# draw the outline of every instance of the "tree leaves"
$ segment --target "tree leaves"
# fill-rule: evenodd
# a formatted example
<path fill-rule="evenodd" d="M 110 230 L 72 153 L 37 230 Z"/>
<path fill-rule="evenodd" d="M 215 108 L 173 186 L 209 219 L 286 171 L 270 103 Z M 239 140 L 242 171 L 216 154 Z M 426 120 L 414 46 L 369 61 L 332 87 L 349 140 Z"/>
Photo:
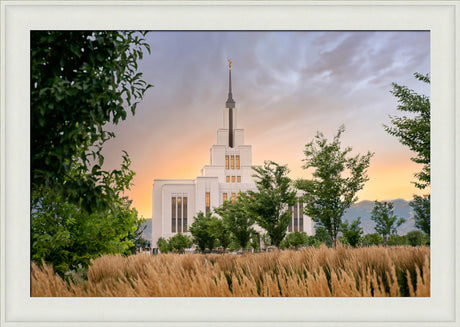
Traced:
<path fill-rule="evenodd" d="M 375 201 L 374 207 L 371 214 L 371 220 L 376 221 L 375 231 L 381 235 L 384 239 L 386 244 L 388 241 L 388 237 L 391 235 L 395 235 L 399 226 L 405 222 L 405 219 L 401 218 L 399 219 L 394 215 L 393 211 L 394 207 L 392 202 L 383 202 Z"/>
<path fill-rule="evenodd" d="M 245 203 L 248 213 L 254 216 L 256 223 L 267 231 L 271 241 L 275 246 L 279 247 L 281 242 L 286 234 L 287 227 L 291 218 L 289 207 L 294 205 L 296 201 L 296 191 L 293 186 L 291 179 L 287 175 L 289 172 L 287 166 L 278 164 L 272 161 L 265 161 L 264 167 L 253 167 L 256 173 L 253 175 L 258 192 L 248 191 L 248 197 Z"/>
<path fill-rule="evenodd" d="M 104 130 L 104 126 L 109 122 L 116 123 L 127 118 L 127 107 L 134 113 L 137 104 L 151 85 L 142 80 L 142 73 L 137 72 L 137 62 L 143 50 L 151 51 L 144 41 L 145 32 L 89 31 L 32 31 L 31 36 L 31 141 L 32 190 L 39 193 L 44 192 L 43 188 L 45 184 L 57 190 L 63 185 L 63 180 L 69 172 L 69 165 L 64 163 L 68 160 L 75 161 L 78 157 L 86 168 L 95 171 L 87 157 L 91 155 L 100 162 L 104 160 L 100 152 L 91 149 L 93 145 L 100 148 L 103 143 L 115 135 Z M 88 191 L 101 190 L 94 184 L 88 184 Z M 93 203 L 83 201 L 89 210 Z M 51 148 L 53 158 L 49 158 Z"/>
<path fill-rule="evenodd" d="M 415 195 L 412 201 L 408 203 L 414 209 L 414 214 L 415 226 L 420 229 L 426 234 L 430 235 L 430 195 L 420 196 Z"/>
<path fill-rule="evenodd" d="M 143 41 L 146 32 L 88 31 L 31 31 L 31 196 L 32 202 L 31 225 L 32 259 L 40 264 L 42 259 L 51 264 L 61 276 L 69 271 L 87 267 L 91 259 L 105 253 L 129 253 L 136 235 L 137 221 L 137 212 L 123 193 L 130 188 L 134 175 L 129 167 L 131 162 L 127 153 L 123 151 L 121 168 L 113 171 L 103 171 L 104 158 L 101 153 L 103 144 L 115 135 L 104 128 L 109 123 L 116 123 L 127 118 L 128 108 L 134 113 L 135 107 L 151 85 L 142 80 L 142 74 L 137 72 L 137 60 L 141 57 L 142 51 L 150 48 Z"/>
<path fill-rule="evenodd" d="M 341 218 L 345 211 L 353 203 L 357 201 L 356 193 L 361 190 L 368 179 L 366 172 L 373 154 L 369 152 L 364 155 L 348 156 L 352 149 L 351 147 L 346 147 L 342 149 L 340 138 L 345 129 L 343 124 L 339 129 L 333 140 L 329 143 L 322 133 L 318 132 L 315 138 L 309 143 L 305 145 L 305 156 L 303 169 L 315 168 L 312 174 L 313 178 L 309 180 L 298 180 L 296 183 L 297 188 L 304 191 L 304 213 L 309 216 L 320 226 L 324 227 L 328 232 L 335 246 L 338 233 L 341 227 Z"/>
<path fill-rule="evenodd" d="M 418 94 L 406 86 L 401 86 L 393 82 L 393 89 L 391 92 L 398 100 L 398 104 L 397 109 L 402 112 L 407 112 L 416 115 L 411 118 L 406 116 L 398 117 L 394 116 L 390 116 L 391 122 L 393 126 L 384 125 L 385 130 L 391 135 L 396 136 L 401 143 L 409 147 L 409 149 L 415 152 L 417 155 L 410 160 L 423 165 L 421 172 L 414 174 L 418 181 L 413 182 L 417 188 L 423 189 L 430 185 L 430 100 L 427 96 Z M 418 72 L 413 75 L 419 80 L 425 83 L 430 83 L 430 75 L 422 75 Z"/>
<path fill-rule="evenodd" d="M 221 206 L 214 209 L 215 211 L 222 219 L 224 226 L 229 232 L 233 240 L 243 251 L 247 246 L 255 230 L 253 229 L 254 219 L 252 215 L 247 210 L 245 205 L 247 198 L 244 193 L 240 193 L 238 198 L 235 202 L 225 201 Z"/>

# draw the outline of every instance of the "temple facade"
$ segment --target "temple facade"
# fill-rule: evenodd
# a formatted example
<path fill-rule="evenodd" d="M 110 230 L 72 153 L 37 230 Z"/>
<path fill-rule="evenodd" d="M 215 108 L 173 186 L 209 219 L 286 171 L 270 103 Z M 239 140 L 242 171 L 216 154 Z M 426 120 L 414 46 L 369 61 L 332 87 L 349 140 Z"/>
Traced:
<path fill-rule="evenodd" d="M 244 129 L 239 128 L 237 122 L 238 113 L 232 93 L 231 63 L 229 59 L 229 89 L 228 96 L 223 113 L 222 127 L 217 130 L 217 139 L 216 144 L 212 145 L 210 151 L 210 162 L 201 169 L 201 175 L 193 179 L 155 179 L 153 184 L 152 215 L 152 248 L 157 248 L 156 243 L 160 237 L 169 238 L 179 232 L 189 235 L 188 228 L 193 222 L 193 218 L 199 211 L 206 213 L 221 205 L 226 200 L 234 200 L 240 191 L 244 192 L 250 190 L 257 191 L 253 179 L 252 146 L 245 144 Z M 303 231 L 310 235 L 314 234 L 313 223 L 310 218 L 303 215 L 302 210 L 302 203 L 298 203 L 295 207 L 291 208 L 293 216 L 288 231 Z"/>

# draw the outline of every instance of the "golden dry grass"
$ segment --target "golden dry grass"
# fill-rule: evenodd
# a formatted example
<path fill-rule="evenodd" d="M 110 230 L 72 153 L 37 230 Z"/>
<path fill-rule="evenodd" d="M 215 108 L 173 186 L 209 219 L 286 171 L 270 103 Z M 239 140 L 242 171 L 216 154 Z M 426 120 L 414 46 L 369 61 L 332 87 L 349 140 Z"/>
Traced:
<path fill-rule="evenodd" d="M 155 256 L 140 254 L 127 257 L 115 256 L 104 256 L 94 260 L 88 271 L 88 280 L 80 280 L 69 284 L 55 274 L 50 266 L 39 267 L 32 263 L 31 272 L 31 295 L 43 297 L 54 296 L 93 296 L 104 297 L 108 296 L 125 297 L 137 296 L 146 297 L 250 297 L 262 296 L 317 297 L 331 296 L 335 297 L 388 296 L 430 296 L 430 247 L 376 247 L 352 249 L 339 246 L 336 250 L 323 247 L 317 248 L 307 248 L 296 251 L 289 250 L 266 253 L 246 254 L 239 256 L 231 254 L 162 254 Z"/>

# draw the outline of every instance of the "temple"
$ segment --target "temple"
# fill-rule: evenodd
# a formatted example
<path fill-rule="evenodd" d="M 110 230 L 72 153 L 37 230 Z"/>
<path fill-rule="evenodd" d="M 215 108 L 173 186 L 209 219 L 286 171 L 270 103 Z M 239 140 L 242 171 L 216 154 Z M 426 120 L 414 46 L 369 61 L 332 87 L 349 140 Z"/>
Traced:
<path fill-rule="evenodd" d="M 179 232 L 188 234 L 188 228 L 193 221 L 193 217 L 200 211 L 206 213 L 219 206 L 226 200 L 234 200 L 238 193 L 256 189 L 252 176 L 252 147 L 244 142 L 244 129 L 239 128 L 237 122 L 238 110 L 235 105 L 232 92 L 231 62 L 229 59 L 229 85 L 228 96 L 223 113 L 222 127 L 217 130 L 217 139 L 216 144 L 212 145 L 210 151 L 210 162 L 201 169 L 201 175 L 193 179 L 155 179 L 153 184 L 152 215 L 152 248 L 156 248 L 156 243 L 160 237 L 168 238 Z M 303 231 L 310 235 L 314 235 L 313 223 L 310 219 L 302 214 L 302 203 L 297 203 L 295 207 L 291 209 L 293 214 L 293 218 L 287 231 Z"/>

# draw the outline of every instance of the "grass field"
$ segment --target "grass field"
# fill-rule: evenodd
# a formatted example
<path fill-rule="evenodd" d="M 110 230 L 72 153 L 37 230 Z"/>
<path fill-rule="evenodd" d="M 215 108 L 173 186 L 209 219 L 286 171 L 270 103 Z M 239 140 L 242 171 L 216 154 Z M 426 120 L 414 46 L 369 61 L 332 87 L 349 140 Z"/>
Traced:
<path fill-rule="evenodd" d="M 296 251 L 289 250 L 239 255 L 227 254 L 162 254 L 155 256 L 144 254 L 139 254 L 127 257 L 115 256 L 103 256 L 93 261 L 87 275 L 87 280 L 77 278 L 71 283 L 66 282 L 54 273 L 51 267 L 45 265 L 41 268 L 32 263 L 31 272 L 31 295 L 41 297 L 57 296 L 140 297 L 254 297 L 262 296 L 317 297 L 331 296 L 336 297 L 418 296 L 423 297 L 430 296 L 430 247 L 378 247 L 350 248 L 340 247 L 332 249 L 323 246 L 319 248 L 307 248 Z"/>

